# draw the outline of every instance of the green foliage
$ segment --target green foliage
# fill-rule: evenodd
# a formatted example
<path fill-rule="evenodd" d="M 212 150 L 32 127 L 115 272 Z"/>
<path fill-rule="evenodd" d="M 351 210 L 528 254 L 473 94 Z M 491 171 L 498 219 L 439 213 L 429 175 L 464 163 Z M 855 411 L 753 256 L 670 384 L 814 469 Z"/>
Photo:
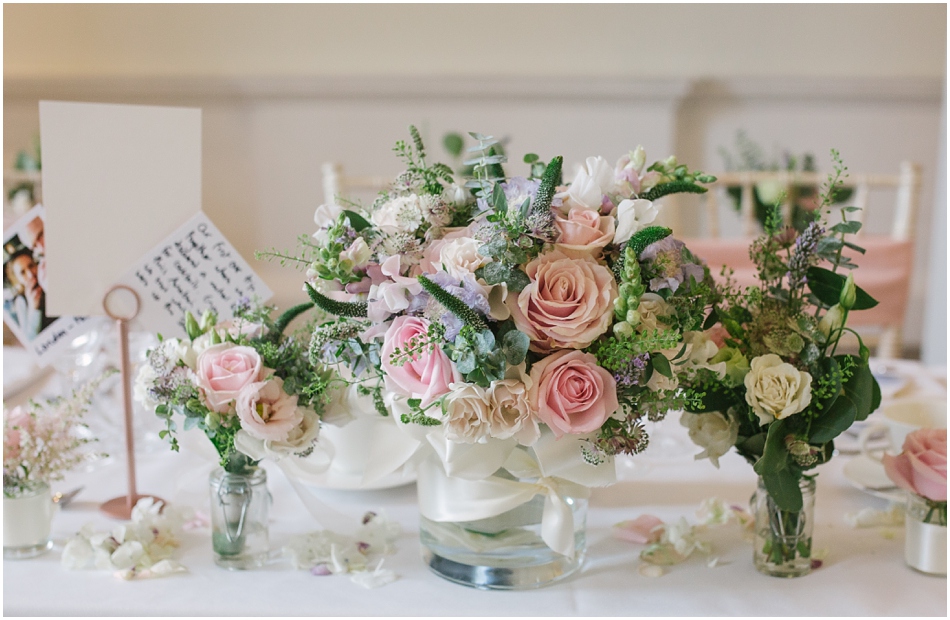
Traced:
<path fill-rule="evenodd" d="M 275 340 L 280 337 L 292 321 L 300 315 L 314 307 L 313 303 L 308 302 L 296 305 L 284 312 L 280 316 L 275 322 L 272 330 L 269 335 L 271 339 Z"/>
<path fill-rule="evenodd" d="M 460 134 L 453 132 L 449 132 L 443 138 L 443 146 L 448 153 L 454 157 L 458 157 L 461 156 L 464 146 L 464 138 Z"/>
<path fill-rule="evenodd" d="M 635 233 L 628 241 L 626 246 L 632 249 L 635 255 L 639 258 L 640 254 L 649 246 L 667 237 L 672 234 L 672 230 L 668 228 L 660 226 L 648 226 Z"/>
<path fill-rule="evenodd" d="M 673 182 L 662 183 L 641 194 L 639 198 L 651 201 L 655 201 L 664 196 L 677 193 L 690 193 L 699 194 L 706 193 L 708 189 L 694 183 L 686 181 L 671 181 Z"/>
<path fill-rule="evenodd" d="M 427 416 L 421 406 L 421 399 L 410 399 L 406 402 L 410 408 L 410 413 L 400 415 L 400 421 L 404 424 L 417 424 L 423 426 L 437 426 L 442 424 L 439 420 Z"/>
<path fill-rule="evenodd" d="M 542 176 L 535 198 L 533 210 L 539 212 L 545 212 L 549 210 L 557 187 L 561 182 L 563 161 L 563 156 L 556 156 L 548 164 Z"/>
<path fill-rule="evenodd" d="M 304 283 L 308 294 L 315 305 L 322 310 L 327 313 L 343 317 L 352 318 L 364 318 L 367 316 L 368 308 L 367 302 L 340 302 L 327 297 L 314 289 L 309 283 Z"/>
<path fill-rule="evenodd" d="M 429 293 L 433 298 L 454 314 L 466 325 L 480 331 L 488 328 L 487 325 L 481 315 L 467 306 L 464 302 L 445 290 L 440 286 L 428 278 L 424 275 L 419 275 L 417 279 L 420 283 L 425 291 Z"/>
<path fill-rule="evenodd" d="M 488 285 L 493 285 L 502 283 L 506 283 L 510 292 L 519 292 L 530 283 L 530 278 L 520 268 L 500 262 L 491 262 L 475 271 L 475 275 L 480 278 L 484 279 Z"/>
<path fill-rule="evenodd" d="M 837 304 L 846 281 L 846 277 L 823 268 L 813 266 L 808 268 L 807 272 L 809 289 L 822 304 L 829 307 Z M 860 287 L 856 287 L 856 299 L 852 310 L 859 310 L 869 309 L 874 307 L 879 303 Z"/>
<path fill-rule="evenodd" d="M 435 195 L 441 195 L 443 191 L 443 183 L 448 184 L 453 182 L 453 174 L 451 168 L 441 163 L 427 165 L 425 148 L 421 136 L 415 126 L 410 125 L 409 130 L 412 141 L 412 145 L 402 141 L 398 141 L 393 149 L 396 154 L 407 165 L 405 174 L 410 184 L 419 184 L 425 193 Z"/>

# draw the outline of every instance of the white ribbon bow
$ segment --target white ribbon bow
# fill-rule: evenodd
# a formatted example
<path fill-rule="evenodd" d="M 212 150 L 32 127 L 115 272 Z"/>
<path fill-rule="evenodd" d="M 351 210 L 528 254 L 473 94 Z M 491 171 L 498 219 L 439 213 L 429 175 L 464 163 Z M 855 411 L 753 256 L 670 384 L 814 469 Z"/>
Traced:
<path fill-rule="evenodd" d="M 545 432 L 533 448 L 534 458 L 525 450 L 511 449 L 503 463 L 505 469 L 520 480 L 512 480 L 492 475 L 479 479 L 446 474 L 448 468 L 438 451 L 420 465 L 418 487 L 420 513 L 435 522 L 455 522 L 474 521 L 498 516 L 531 501 L 536 495 L 543 495 L 545 499 L 541 525 L 542 539 L 552 550 L 569 557 L 575 555 L 575 527 L 570 498 L 585 499 L 590 496 L 590 487 L 606 486 L 617 480 L 613 462 L 597 465 L 588 464 L 583 460 L 580 443 L 584 438 L 568 436 L 559 440 Z M 469 458 L 482 447 L 496 457 L 499 446 L 490 444 L 474 444 L 465 453 Z M 478 459 L 464 459 L 471 463 Z M 452 469 L 458 470 L 457 461 Z"/>

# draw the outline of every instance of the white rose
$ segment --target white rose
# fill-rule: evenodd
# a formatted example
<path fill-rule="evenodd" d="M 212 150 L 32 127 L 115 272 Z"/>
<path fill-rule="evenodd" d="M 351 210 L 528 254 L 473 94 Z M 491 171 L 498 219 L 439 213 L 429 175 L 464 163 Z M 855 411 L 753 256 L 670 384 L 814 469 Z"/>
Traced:
<path fill-rule="evenodd" d="M 462 280 L 467 275 L 473 274 L 479 268 L 488 263 L 489 259 L 478 252 L 481 243 L 469 237 L 460 237 L 448 241 L 443 244 L 440 251 L 439 259 L 445 271 L 455 279 Z"/>
<path fill-rule="evenodd" d="M 491 407 L 486 390 L 476 384 L 462 383 L 453 383 L 449 386 L 451 390 L 445 397 L 442 406 L 444 415 L 443 420 L 446 438 L 452 441 L 463 443 L 487 443 L 490 433 L 490 411 Z"/>
<path fill-rule="evenodd" d="M 629 240 L 632 235 L 654 222 L 659 212 L 658 208 L 653 202 L 642 199 L 632 200 L 628 199 L 620 202 L 617 208 L 617 223 L 613 243 L 619 245 Z"/>
<path fill-rule="evenodd" d="M 391 234 L 402 232 L 414 232 L 423 222 L 423 212 L 418 195 L 409 195 L 396 198 L 385 203 L 373 212 L 371 219 L 373 224 L 382 231 Z"/>
<path fill-rule="evenodd" d="M 616 183 L 613 169 L 603 157 L 588 157 L 585 165 L 578 173 L 569 188 L 567 194 L 574 205 L 596 210 L 600 209 L 604 195 L 612 191 Z"/>
<path fill-rule="evenodd" d="M 506 379 L 493 382 L 488 391 L 488 395 L 491 406 L 490 417 L 490 436 L 499 439 L 506 439 L 513 437 L 522 445 L 529 446 L 535 444 L 541 434 L 537 419 L 532 413 L 527 398 L 528 386 L 519 379 Z"/>
<path fill-rule="evenodd" d="M 339 261 L 350 261 L 354 268 L 361 268 L 367 265 L 372 255 L 372 252 L 368 245 L 362 237 L 358 237 L 347 249 L 340 253 Z"/>
<path fill-rule="evenodd" d="M 315 211 L 314 220 L 318 230 L 313 234 L 313 238 L 319 243 L 327 242 L 326 229 L 336 222 L 343 211 L 343 207 L 336 204 L 322 204 Z"/>
<path fill-rule="evenodd" d="M 639 331 L 650 331 L 667 329 L 667 326 L 658 319 L 669 315 L 673 312 L 668 303 L 659 295 L 654 293 L 646 293 L 641 296 L 639 305 L 637 310 L 640 316 L 640 321 L 637 327 Z"/>
<path fill-rule="evenodd" d="M 775 419 L 783 419 L 802 411 L 810 404 L 812 376 L 808 373 L 800 371 L 790 364 L 783 362 L 779 355 L 767 354 L 754 358 L 750 363 L 751 368 L 744 381 L 746 389 L 746 400 L 760 420 L 760 425 L 764 425 Z"/>
<path fill-rule="evenodd" d="M 684 412 L 680 419 L 681 424 L 688 429 L 690 439 L 698 446 L 705 450 L 693 457 L 697 460 L 708 458 L 716 468 L 719 468 L 719 458 L 728 452 L 735 444 L 738 434 L 738 423 L 730 416 L 719 412 L 697 413 Z"/>

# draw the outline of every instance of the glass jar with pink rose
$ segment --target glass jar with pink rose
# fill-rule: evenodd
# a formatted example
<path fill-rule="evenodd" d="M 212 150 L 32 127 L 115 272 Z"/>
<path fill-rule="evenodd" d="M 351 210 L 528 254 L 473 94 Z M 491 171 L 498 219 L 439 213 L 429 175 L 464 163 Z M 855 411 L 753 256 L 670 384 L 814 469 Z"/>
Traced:
<path fill-rule="evenodd" d="M 883 461 L 886 473 L 899 487 L 907 491 L 908 497 L 905 519 L 905 560 L 908 566 L 921 572 L 938 575 L 947 575 L 947 429 L 919 429 L 908 434 L 904 442 L 901 453 L 895 456 L 885 454 Z"/>

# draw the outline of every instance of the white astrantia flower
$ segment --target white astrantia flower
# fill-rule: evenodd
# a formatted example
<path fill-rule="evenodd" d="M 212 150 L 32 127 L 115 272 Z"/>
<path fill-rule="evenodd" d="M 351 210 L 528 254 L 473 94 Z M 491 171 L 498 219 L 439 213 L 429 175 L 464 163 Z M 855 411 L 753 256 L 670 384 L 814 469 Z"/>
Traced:
<path fill-rule="evenodd" d="M 424 220 L 423 206 L 419 196 L 412 194 L 405 196 L 397 197 L 383 204 L 372 213 L 371 220 L 376 227 L 386 233 L 392 233 L 404 232 L 411 233 L 417 230 Z"/>
<path fill-rule="evenodd" d="M 626 242 L 638 231 L 652 224 L 655 220 L 659 213 L 658 206 L 652 202 L 644 199 L 629 200 L 620 201 L 616 211 L 617 221 L 613 243 L 618 245 Z"/>

